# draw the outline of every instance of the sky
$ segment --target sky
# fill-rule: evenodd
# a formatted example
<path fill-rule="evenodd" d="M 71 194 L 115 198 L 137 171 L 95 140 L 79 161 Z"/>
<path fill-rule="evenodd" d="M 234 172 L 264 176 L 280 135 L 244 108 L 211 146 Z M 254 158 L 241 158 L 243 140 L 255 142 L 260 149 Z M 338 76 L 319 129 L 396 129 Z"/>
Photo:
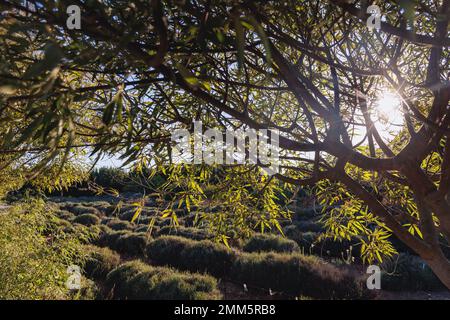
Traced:
<path fill-rule="evenodd" d="M 116 158 L 116 156 L 104 155 L 102 159 L 99 160 L 95 166 L 95 168 L 108 167 L 119 167 L 121 166 L 123 162 L 122 160 L 118 158 L 119 156 L 118 154 Z"/>

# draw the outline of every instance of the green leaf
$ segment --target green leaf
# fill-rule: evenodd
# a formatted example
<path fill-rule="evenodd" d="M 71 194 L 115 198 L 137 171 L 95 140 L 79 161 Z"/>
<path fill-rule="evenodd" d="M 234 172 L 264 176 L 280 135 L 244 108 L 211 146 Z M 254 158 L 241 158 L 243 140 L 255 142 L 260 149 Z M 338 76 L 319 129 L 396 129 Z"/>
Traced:
<path fill-rule="evenodd" d="M 112 100 L 111 102 L 107 104 L 103 112 L 102 121 L 105 125 L 109 125 L 112 121 L 115 109 L 115 104 Z"/>
<path fill-rule="evenodd" d="M 57 44 L 50 42 L 45 45 L 44 50 L 44 58 L 29 67 L 23 76 L 24 79 L 30 79 L 35 77 L 41 74 L 46 71 L 53 70 L 60 62 L 64 55 L 62 51 Z"/>
<path fill-rule="evenodd" d="M 135 212 L 131 220 L 132 223 L 139 217 L 142 211 L 142 207 L 140 205 Z"/>
<path fill-rule="evenodd" d="M 191 71 L 190 71 L 180 64 L 177 64 L 176 66 L 179 71 L 181 75 L 188 85 L 195 88 L 199 87 L 200 83 L 200 82 Z"/>

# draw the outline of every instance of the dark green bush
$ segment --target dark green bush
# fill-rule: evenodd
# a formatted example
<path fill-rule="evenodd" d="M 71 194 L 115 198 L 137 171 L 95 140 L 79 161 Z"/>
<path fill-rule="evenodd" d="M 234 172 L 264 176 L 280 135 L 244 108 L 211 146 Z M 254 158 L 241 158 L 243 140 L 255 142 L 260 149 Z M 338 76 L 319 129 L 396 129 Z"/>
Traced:
<path fill-rule="evenodd" d="M 136 260 L 134 261 L 128 262 L 120 265 L 114 269 L 109 273 L 106 278 L 105 285 L 107 291 L 112 291 L 114 299 L 125 299 L 131 296 L 131 288 L 130 284 L 131 280 L 144 270 L 148 270 L 148 265 L 140 261 Z"/>
<path fill-rule="evenodd" d="M 299 207 L 295 208 L 292 217 L 293 220 L 308 220 L 313 219 L 319 216 L 320 214 L 320 209 L 318 214 L 314 208 L 297 208 Z"/>
<path fill-rule="evenodd" d="M 106 207 L 106 206 L 101 210 L 106 216 L 110 216 L 117 211 L 117 206 L 116 204 L 112 204 L 110 205 Z"/>
<path fill-rule="evenodd" d="M 89 244 L 97 242 L 101 234 L 101 231 L 98 225 L 95 225 L 87 226 L 77 223 L 73 223 L 71 228 L 66 232 L 69 232 L 73 234 L 77 234 L 81 243 L 85 244 Z"/>
<path fill-rule="evenodd" d="M 91 179 L 97 184 L 105 188 L 110 188 L 118 190 L 119 192 L 123 191 L 126 184 L 130 182 L 128 173 L 124 171 L 124 170 L 120 168 L 106 167 L 103 167 L 93 170 L 91 174 Z"/>
<path fill-rule="evenodd" d="M 140 257 L 145 253 L 146 247 L 148 240 L 148 235 L 144 233 L 133 232 L 126 230 L 121 230 L 117 231 L 114 231 L 102 234 L 97 242 L 98 246 L 106 246 L 120 253 L 125 254 L 129 256 L 136 256 Z"/>
<path fill-rule="evenodd" d="M 283 228 L 283 231 L 286 237 L 296 242 L 299 246 L 307 251 L 316 240 L 317 239 L 319 235 L 317 233 L 311 232 L 303 232 L 298 229 L 295 225 L 290 225 Z"/>
<path fill-rule="evenodd" d="M 141 256 L 144 254 L 148 239 L 147 235 L 144 233 L 128 233 L 120 236 L 115 242 L 115 249 L 119 252 L 125 254 L 129 256 Z"/>
<path fill-rule="evenodd" d="M 344 240 L 340 241 L 338 240 L 336 241 L 332 239 L 326 239 L 319 242 L 316 242 L 314 248 L 312 249 L 312 253 L 319 256 L 324 257 L 332 257 L 341 258 L 346 257 L 350 254 L 356 258 L 360 257 L 359 247 L 355 241 Z"/>
<path fill-rule="evenodd" d="M 104 210 L 106 208 L 108 208 L 111 204 L 109 202 L 105 201 L 96 201 L 91 203 L 91 206 L 97 208 L 95 209 Z"/>
<path fill-rule="evenodd" d="M 106 233 L 111 233 L 114 231 L 106 225 L 102 224 L 101 225 L 100 223 L 99 228 L 101 232 L 101 234 L 99 235 Z"/>
<path fill-rule="evenodd" d="M 97 203 L 93 203 L 92 206 L 93 207 L 99 211 L 102 215 L 108 215 L 114 211 L 113 208 L 111 211 L 111 207 L 115 207 L 110 204 L 111 203 L 105 202 L 95 202 Z"/>
<path fill-rule="evenodd" d="M 169 236 L 164 236 L 149 243 L 146 251 L 148 258 L 154 263 L 160 265 L 169 265 L 184 270 L 188 270 L 196 272 L 206 272 L 218 276 L 224 276 L 228 274 L 236 257 L 235 253 L 224 246 L 207 240 L 199 241 L 195 241 L 181 237 Z"/>
<path fill-rule="evenodd" d="M 171 219 L 169 218 L 163 218 L 160 216 L 155 216 L 153 212 L 152 215 L 143 215 L 139 218 L 137 220 L 138 223 L 145 224 L 149 224 L 153 219 L 155 225 L 161 227 L 170 226 L 171 222 Z"/>
<path fill-rule="evenodd" d="M 318 242 L 319 234 L 315 232 L 306 232 L 302 231 L 295 225 L 291 225 L 284 228 L 283 230 L 287 238 L 294 240 L 305 253 L 317 255 L 321 257 L 325 257 L 338 258 L 347 257 L 351 251 L 352 256 L 358 259 L 359 257 L 359 248 L 356 241 L 340 240 L 335 241 L 332 239 L 324 239 Z"/>
<path fill-rule="evenodd" d="M 119 216 L 120 219 L 126 221 L 131 221 L 134 216 L 136 212 L 137 208 L 133 208 L 129 209 L 120 213 Z"/>
<path fill-rule="evenodd" d="M 110 222 L 113 221 L 118 221 L 118 219 L 114 217 L 103 217 L 101 220 L 101 224 L 106 225 Z"/>
<path fill-rule="evenodd" d="M 136 226 L 136 228 L 132 231 L 137 232 L 142 232 L 146 233 L 150 232 L 149 225 L 147 224 L 140 224 Z M 152 228 L 151 233 L 151 235 L 158 235 L 160 230 L 161 229 L 157 226 L 155 224 Z"/>
<path fill-rule="evenodd" d="M 207 232 L 207 231 L 201 229 L 195 228 L 189 228 L 181 226 L 175 228 L 171 226 L 163 226 L 165 227 L 161 227 L 158 233 L 160 235 L 171 235 L 178 236 L 195 240 L 202 240 L 206 239 L 210 237 Z"/>
<path fill-rule="evenodd" d="M 101 216 L 101 213 L 96 208 L 83 206 L 81 205 L 77 205 L 73 206 L 70 206 L 65 209 L 70 212 L 71 212 L 76 215 L 89 214 L 98 215 L 96 216 Z"/>
<path fill-rule="evenodd" d="M 172 236 L 165 236 L 157 239 L 151 242 L 147 245 L 146 252 L 148 258 L 153 262 L 159 265 L 171 265 L 176 267 L 176 264 L 183 263 L 180 260 L 180 252 L 185 248 L 189 246 L 192 242 L 191 240 L 184 238 Z"/>
<path fill-rule="evenodd" d="M 414 255 L 404 254 L 400 253 L 397 257 L 394 257 L 391 261 L 384 263 L 381 281 L 381 285 L 382 289 L 392 291 L 416 291 L 421 290 L 426 291 L 445 290 L 444 286 L 422 259 Z"/>
<path fill-rule="evenodd" d="M 134 225 L 127 221 L 123 221 L 118 219 L 111 219 L 107 224 L 107 226 L 116 231 L 125 230 L 132 230 Z"/>
<path fill-rule="evenodd" d="M 295 241 L 284 238 L 281 236 L 270 234 L 256 234 L 250 238 L 244 246 L 243 250 L 247 252 L 260 252 L 262 251 L 267 252 L 271 251 L 278 252 L 290 252 L 299 251 L 299 246 Z"/>
<path fill-rule="evenodd" d="M 117 231 L 108 232 L 101 234 L 97 242 L 98 245 L 104 247 L 106 246 L 114 250 L 117 248 L 117 242 L 120 237 L 120 236 L 129 234 L 131 232 L 128 230 L 121 230 Z"/>
<path fill-rule="evenodd" d="M 132 230 L 135 232 L 147 232 L 149 228 L 149 225 L 145 224 L 139 224 Z"/>
<path fill-rule="evenodd" d="M 338 268 L 314 256 L 307 256 L 299 254 L 259 253 L 247 253 L 238 256 L 231 273 L 238 281 L 248 284 L 283 292 L 288 294 L 301 295 L 324 299 L 341 298 L 348 299 L 361 298 L 363 294 L 363 282 L 353 276 L 344 269 Z"/>
<path fill-rule="evenodd" d="M 71 294 L 70 298 L 74 300 L 94 300 L 100 297 L 100 290 L 99 288 L 94 281 L 85 277 L 81 277 L 81 286 L 80 290 L 75 291 L 71 292 Z"/>
<path fill-rule="evenodd" d="M 186 227 L 194 227 L 196 219 L 198 214 L 194 212 L 193 212 L 188 215 L 181 218 L 178 220 L 182 221 L 183 225 Z"/>
<path fill-rule="evenodd" d="M 294 221 L 294 225 L 297 227 L 298 231 L 303 232 L 315 232 L 319 233 L 325 231 L 325 229 L 321 223 L 312 221 Z"/>
<path fill-rule="evenodd" d="M 68 221 L 63 219 L 58 219 L 57 221 L 56 219 L 56 224 L 64 230 L 69 230 L 72 226 L 71 222 Z"/>
<path fill-rule="evenodd" d="M 134 260 L 126 263 L 116 268 L 107 275 L 106 286 L 113 291 L 114 299 L 148 300 L 179 300 L 216 299 L 220 298 L 220 294 L 217 289 L 217 283 L 215 279 L 209 276 L 194 274 L 176 272 L 170 268 L 153 267 L 145 264 L 138 260 Z"/>
<path fill-rule="evenodd" d="M 83 225 L 88 226 L 100 224 L 100 218 L 95 215 L 91 214 L 82 214 L 80 215 L 75 217 L 73 220 L 74 223 L 79 223 Z"/>
<path fill-rule="evenodd" d="M 76 216 L 72 213 L 66 210 L 60 210 L 56 212 L 56 216 L 62 219 L 69 221 L 73 220 L 75 217 Z"/>
<path fill-rule="evenodd" d="M 301 249 L 302 247 L 303 252 L 310 254 L 314 253 L 316 241 L 319 236 L 317 233 L 311 232 L 304 232 L 300 234 L 300 236 L 295 240 L 299 245 Z"/>
<path fill-rule="evenodd" d="M 229 276 L 229 272 L 234 262 L 236 255 L 228 248 L 222 245 L 206 240 L 201 241 L 196 241 L 186 248 L 180 253 L 180 257 L 185 264 L 187 270 L 203 272 L 206 272 L 220 277 Z"/>
<path fill-rule="evenodd" d="M 86 247 L 86 252 L 88 252 L 88 258 L 84 266 L 84 270 L 89 278 L 96 279 L 105 279 L 109 272 L 120 264 L 120 255 L 112 250 L 108 248 L 102 248 L 95 246 L 90 245 Z"/>

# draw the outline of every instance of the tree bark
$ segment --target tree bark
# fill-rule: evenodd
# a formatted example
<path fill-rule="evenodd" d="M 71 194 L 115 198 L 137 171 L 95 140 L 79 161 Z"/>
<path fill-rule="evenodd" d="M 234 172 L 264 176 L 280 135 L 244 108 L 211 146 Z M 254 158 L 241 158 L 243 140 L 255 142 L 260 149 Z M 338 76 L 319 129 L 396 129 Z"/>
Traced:
<path fill-rule="evenodd" d="M 430 257 L 428 255 L 424 256 L 421 255 L 421 257 L 428 265 L 434 273 L 445 286 L 450 290 L 450 262 L 441 252 L 437 252 Z"/>

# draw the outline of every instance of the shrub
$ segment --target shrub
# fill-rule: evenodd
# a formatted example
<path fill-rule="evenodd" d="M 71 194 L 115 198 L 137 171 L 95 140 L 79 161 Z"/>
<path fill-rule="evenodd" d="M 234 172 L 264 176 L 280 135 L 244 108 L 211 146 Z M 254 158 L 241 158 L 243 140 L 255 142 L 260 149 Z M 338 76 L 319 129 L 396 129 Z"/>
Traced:
<path fill-rule="evenodd" d="M 125 235 L 130 233 L 130 231 L 126 230 L 120 230 L 118 231 L 114 231 L 101 234 L 97 242 L 98 245 L 103 247 L 106 246 L 114 250 L 117 248 L 117 242 L 120 237 L 120 236 Z"/>
<path fill-rule="evenodd" d="M 116 231 L 125 230 L 132 230 L 134 225 L 127 221 L 123 221 L 116 219 L 111 219 L 107 224 L 107 226 Z"/>
<path fill-rule="evenodd" d="M 70 206 L 65 209 L 70 212 L 71 212 L 76 215 L 89 214 L 91 214 L 99 216 L 101 215 L 99 211 L 96 208 L 83 206 L 81 205 L 78 205 L 74 206 Z"/>
<path fill-rule="evenodd" d="M 101 231 L 98 225 L 87 226 L 77 223 L 73 223 L 69 230 L 66 232 L 77 236 L 80 243 L 87 244 L 97 241 L 101 233 Z M 63 229 L 66 230 L 67 228 Z"/>
<path fill-rule="evenodd" d="M 18 204 L 8 209 L 6 214 L 0 213 L 0 299 L 69 299 L 68 292 L 65 283 L 67 279 L 67 264 L 82 264 L 85 255 L 76 232 L 69 234 L 58 227 L 58 221 L 48 207 L 40 200 L 31 200 L 24 203 Z M 54 240 L 48 241 L 50 236 Z"/>
<path fill-rule="evenodd" d="M 153 241 L 148 244 L 146 252 L 149 259 L 156 264 L 161 265 L 168 265 L 176 267 L 180 269 L 193 271 L 206 272 L 218 276 L 223 276 L 228 274 L 235 259 L 235 254 L 229 249 L 224 246 L 207 240 L 199 241 L 194 241 L 184 238 L 172 236 L 164 236 Z"/>
<path fill-rule="evenodd" d="M 101 186 L 105 188 L 112 188 L 117 190 L 121 192 L 129 179 L 128 175 L 123 169 L 119 168 L 105 167 L 101 167 L 91 172 L 91 179 Z"/>
<path fill-rule="evenodd" d="M 137 209 L 136 208 L 132 208 L 120 213 L 119 216 L 120 219 L 123 220 L 127 221 L 131 221 L 135 214 Z"/>
<path fill-rule="evenodd" d="M 153 212 L 152 215 L 147 216 L 143 215 L 140 217 L 139 218 L 137 221 L 142 224 L 149 224 L 152 220 L 156 221 L 154 223 L 156 226 L 163 227 L 167 226 L 168 228 L 171 224 L 171 219 L 169 218 L 163 218 L 160 216 L 155 216 L 155 214 Z"/>
<path fill-rule="evenodd" d="M 111 204 L 109 202 L 105 201 L 96 201 L 91 203 L 91 206 L 94 207 L 99 210 L 105 210 L 105 208 L 108 208 Z"/>
<path fill-rule="evenodd" d="M 309 220 L 314 218 L 320 215 L 320 209 L 317 211 L 319 211 L 319 215 L 314 209 L 315 208 L 300 208 L 296 207 L 294 212 L 292 216 L 292 219 L 295 220 Z"/>
<path fill-rule="evenodd" d="M 106 225 L 102 224 L 101 224 L 98 226 L 100 230 L 100 234 L 108 233 L 112 233 L 114 231 L 111 228 Z"/>
<path fill-rule="evenodd" d="M 101 220 L 101 224 L 106 225 L 110 222 L 113 221 L 118 221 L 117 218 L 111 217 L 103 217 Z"/>
<path fill-rule="evenodd" d="M 56 212 L 56 216 L 62 219 L 69 221 L 73 220 L 75 217 L 76 216 L 72 213 L 68 211 L 64 210 L 60 210 Z"/>
<path fill-rule="evenodd" d="M 105 279 L 108 273 L 113 269 L 119 265 L 120 261 L 120 255 L 108 248 L 102 248 L 95 246 L 90 245 L 85 247 L 85 249 L 88 254 L 88 258 L 84 266 L 84 270 L 89 278 L 97 279 Z"/>
<path fill-rule="evenodd" d="M 97 202 L 92 204 L 92 208 L 93 207 L 99 211 L 101 215 L 109 215 L 113 210 L 111 212 L 111 204 L 105 201 L 100 201 L 102 202 Z"/>
<path fill-rule="evenodd" d="M 68 211 L 69 208 L 74 207 L 78 204 L 71 202 L 60 202 L 59 204 L 58 202 L 59 208 L 59 209 L 64 211 Z"/>
<path fill-rule="evenodd" d="M 163 226 L 165 227 L 161 227 L 158 233 L 160 235 L 171 235 L 178 236 L 195 240 L 203 240 L 208 238 L 209 236 L 207 232 L 207 231 L 201 229 L 195 228 L 188 228 L 181 226 L 175 228 L 171 226 Z"/>
<path fill-rule="evenodd" d="M 81 282 L 81 288 L 78 290 L 69 292 L 69 298 L 73 300 L 94 300 L 98 298 L 99 298 L 100 292 L 99 288 L 94 281 L 91 280 L 83 276 L 82 275 Z"/>
<path fill-rule="evenodd" d="M 315 232 L 319 233 L 325 231 L 325 229 L 323 225 L 321 223 L 312 221 L 294 221 L 294 225 L 297 227 L 298 231 L 303 232 Z"/>
<path fill-rule="evenodd" d="M 295 225 L 289 225 L 284 228 L 283 231 L 286 237 L 294 241 L 302 248 L 309 249 L 318 237 L 319 236 L 317 233 L 311 232 L 303 232 L 298 229 Z"/>
<path fill-rule="evenodd" d="M 182 221 L 184 226 L 187 227 L 194 227 L 196 220 L 198 217 L 198 213 L 195 213 L 193 212 L 188 215 L 181 218 L 178 220 Z"/>
<path fill-rule="evenodd" d="M 106 207 L 106 206 L 102 209 L 105 214 L 105 215 L 109 216 L 113 214 L 116 210 L 117 209 L 117 205 L 116 204 L 112 204 L 110 205 Z"/>
<path fill-rule="evenodd" d="M 127 233 L 120 236 L 115 242 L 115 248 L 118 252 L 132 256 L 141 256 L 144 254 L 147 243 L 148 237 L 143 233 Z"/>
<path fill-rule="evenodd" d="M 149 227 L 149 225 L 145 224 L 139 224 L 132 230 L 135 232 L 147 232 Z"/>
<path fill-rule="evenodd" d="M 148 224 L 140 224 L 135 227 L 134 232 L 142 232 L 147 233 L 150 231 L 149 226 Z M 151 235 L 158 235 L 161 227 L 154 225 L 151 230 Z"/>
<path fill-rule="evenodd" d="M 312 253 L 322 256 L 331 257 L 335 257 L 339 258 L 346 257 L 350 254 L 354 257 L 360 257 L 359 248 L 354 241 L 344 240 L 336 241 L 332 239 L 325 239 L 319 242 L 316 242 L 314 248 L 312 249 Z"/>
<path fill-rule="evenodd" d="M 71 230 L 69 229 L 73 226 L 72 225 L 69 221 L 62 219 L 57 219 L 56 222 L 57 225 L 64 230 Z"/>
<path fill-rule="evenodd" d="M 280 236 L 268 234 L 257 234 L 250 238 L 244 246 L 243 250 L 247 252 L 259 252 L 263 251 L 286 252 L 290 252 L 299 251 L 299 246 L 295 241 L 284 238 Z"/>
<path fill-rule="evenodd" d="M 177 267 L 176 263 L 177 264 L 183 263 L 180 260 L 180 252 L 185 248 L 189 246 L 192 242 L 191 240 L 184 238 L 172 236 L 165 236 L 157 239 L 151 242 L 147 245 L 146 252 L 148 258 L 153 262 L 159 265 L 171 265 Z"/>
<path fill-rule="evenodd" d="M 311 232 L 303 232 L 305 233 L 301 233 L 299 237 L 296 241 L 299 245 L 302 250 L 306 253 L 311 254 L 313 253 L 315 249 L 316 241 L 319 236 L 317 233 Z"/>
<path fill-rule="evenodd" d="M 186 247 L 180 254 L 180 259 L 184 261 L 187 270 L 203 272 L 207 272 L 214 275 L 223 277 L 228 275 L 235 259 L 235 254 L 229 249 L 222 245 L 205 240 L 203 241 L 193 242 L 190 246 Z"/>
<path fill-rule="evenodd" d="M 215 279 L 209 276 L 196 274 L 180 273 L 168 268 L 154 267 L 145 264 L 138 260 L 134 260 L 126 263 L 116 268 L 107 275 L 106 286 L 113 291 L 113 298 L 118 299 L 153 300 L 179 300 L 216 299 L 221 298 L 217 288 L 217 283 Z"/>
<path fill-rule="evenodd" d="M 362 281 L 360 281 L 344 269 L 338 268 L 320 259 L 313 256 L 307 256 L 299 254 L 259 253 L 246 253 L 239 256 L 234 265 L 231 274 L 235 276 L 237 280 L 242 282 L 260 287 L 268 288 L 290 294 L 299 295 L 304 295 L 315 298 L 329 299 L 332 298 L 357 298 L 362 297 L 363 292 Z"/>
<path fill-rule="evenodd" d="M 299 245 L 303 252 L 310 254 L 314 254 L 323 257 L 330 257 L 339 258 L 346 257 L 350 254 L 349 250 L 351 251 L 351 255 L 356 258 L 360 257 L 359 248 L 354 241 L 343 240 L 335 241 L 332 239 L 324 239 L 318 242 L 319 234 L 315 232 L 301 232 L 294 224 L 283 229 L 287 238 L 294 240 Z"/>
<path fill-rule="evenodd" d="M 82 224 L 83 225 L 88 226 L 100 224 L 100 218 L 95 215 L 91 214 L 84 214 L 77 216 L 73 221 L 73 222 Z"/>
<path fill-rule="evenodd" d="M 382 289 L 393 291 L 415 291 L 422 290 L 426 291 L 441 290 L 445 290 L 444 286 L 422 259 L 416 256 L 402 253 L 388 262 L 384 263 L 381 281 L 381 285 Z"/>

